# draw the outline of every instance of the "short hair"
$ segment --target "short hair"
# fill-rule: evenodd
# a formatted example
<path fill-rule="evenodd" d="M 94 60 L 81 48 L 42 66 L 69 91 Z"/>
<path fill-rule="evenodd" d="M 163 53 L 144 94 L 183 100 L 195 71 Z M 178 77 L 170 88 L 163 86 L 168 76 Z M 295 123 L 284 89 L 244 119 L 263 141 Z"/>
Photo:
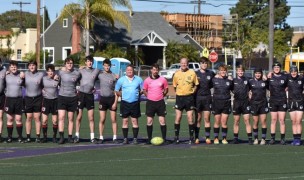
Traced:
<path fill-rule="evenodd" d="M 126 68 L 131 67 L 134 71 L 134 66 L 131 64 L 130 64 L 126 66 Z"/>
<path fill-rule="evenodd" d="M 151 69 L 155 68 L 158 69 L 159 69 L 159 65 L 157 63 L 153 63 L 155 64 L 152 64 Z"/>
<path fill-rule="evenodd" d="M 200 58 L 200 62 L 203 63 L 208 63 L 209 59 L 203 56 L 203 57 Z"/>
<path fill-rule="evenodd" d="M 55 66 L 52 64 L 48 64 L 46 67 L 47 72 L 49 69 L 53 71 L 55 71 Z"/>
<path fill-rule="evenodd" d="M 18 62 L 13 60 L 12 59 L 9 63 L 9 67 L 10 66 L 14 65 L 12 66 L 18 66 Z"/>
<path fill-rule="evenodd" d="M 235 68 L 237 69 L 241 69 L 242 71 L 246 71 L 245 70 L 244 66 L 240 65 L 239 65 Z"/>
<path fill-rule="evenodd" d="M 89 56 L 86 56 L 86 62 L 88 60 L 92 62 L 93 62 L 94 59 L 93 58 L 91 55 L 87 55 Z"/>
<path fill-rule="evenodd" d="M 27 63 L 27 67 L 32 64 L 36 66 L 37 66 L 37 62 L 35 61 L 30 61 Z"/>
<path fill-rule="evenodd" d="M 186 60 L 187 64 L 189 64 L 189 62 L 188 58 L 184 57 L 180 59 L 180 63 L 182 60 Z"/>
<path fill-rule="evenodd" d="M 105 60 L 104 58 L 103 65 L 106 64 L 110 65 L 111 67 L 111 62 L 107 57 Z"/>
<path fill-rule="evenodd" d="M 263 74 L 263 72 L 262 68 L 255 68 L 254 73 L 260 72 L 259 73 Z"/>
<path fill-rule="evenodd" d="M 69 63 L 71 60 L 74 64 L 74 60 L 70 57 L 67 57 L 64 62 L 65 65 L 68 61 Z"/>
<path fill-rule="evenodd" d="M 219 72 L 220 70 L 224 70 L 227 71 L 227 66 L 223 64 L 218 67 Z"/>

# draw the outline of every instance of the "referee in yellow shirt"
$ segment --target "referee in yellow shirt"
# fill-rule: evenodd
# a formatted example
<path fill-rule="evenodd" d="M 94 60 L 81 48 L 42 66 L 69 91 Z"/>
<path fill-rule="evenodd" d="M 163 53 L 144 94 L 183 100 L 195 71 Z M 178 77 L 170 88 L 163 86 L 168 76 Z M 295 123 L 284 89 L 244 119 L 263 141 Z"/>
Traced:
<path fill-rule="evenodd" d="M 175 108 L 176 113 L 174 129 L 175 129 L 175 136 L 174 143 L 177 144 L 179 143 L 179 138 L 180 124 L 182 115 L 182 111 L 185 109 L 187 113 L 187 117 L 188 121 L 190 138 L 189 143 L 190 144 L 194 143 L 194 136 L 193 138 L 194 130 L 194 124 L 192 116 L 193 114 L 193 110 L 195 106 L 194 94 L 195 94 L 199 82 L 197 78 L 196 73 L 192 70 L 188 68 L 188 59 L 183 57 L 180 61 L 180 70 L 176 71 L 176 72 L 173 77 L 173 87 L 175 88 L 176 96 L 176 101 Z"/>

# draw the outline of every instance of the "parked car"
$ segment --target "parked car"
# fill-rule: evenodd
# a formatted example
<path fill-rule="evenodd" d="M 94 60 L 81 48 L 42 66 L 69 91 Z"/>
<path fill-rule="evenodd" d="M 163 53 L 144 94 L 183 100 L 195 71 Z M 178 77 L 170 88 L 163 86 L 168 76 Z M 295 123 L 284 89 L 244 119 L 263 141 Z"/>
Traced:
<path fill-rule="evenodd" d="M 159 72 L 160 76 L 166 77 L 164 78 L 168 79 L 172 79 L 173 76 L 176 71 L 176 70 L 180 69 L 180 64 L 178 63 L 174 64 L 172 64 L 169 68 L 165 70 L 162 70 Z M 188 69 L 198 70 L 200 67 L 199 63 L 195 62 L 189 62 L 188 67 L 190 68 Z"/>

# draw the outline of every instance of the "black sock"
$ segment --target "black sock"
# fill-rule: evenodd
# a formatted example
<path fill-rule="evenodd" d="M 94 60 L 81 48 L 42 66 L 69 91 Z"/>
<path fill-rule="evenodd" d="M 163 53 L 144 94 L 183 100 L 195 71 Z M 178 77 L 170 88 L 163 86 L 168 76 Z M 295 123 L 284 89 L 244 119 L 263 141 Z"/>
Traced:
<path fill-rule="evenodd" d="M 214 128 L 214 138 L 218 138 L 219 132 L 219 128 Z"/>
<path fill-rule="evenodd" d="M 56 138 L 58 129 L 58 125 L 53 124 L 53 138 Z"/>
<path fill-rule="evenodd" d="M 281 134 L 281 139 L 285 139 L 285 134 Z"/>
<path fill-rule="evenodd" d="M 200 127 L 197 127 L 196 125 L 195 130 L 195 138 L 198 139 L 199 137 L 199 135 Z"/>
<path fill-rule="evenodd" d="M 228 130 L 228 128 L 222 128 L 222 138 L 225 139 L 226 139 Z"/>
<path fill-rule="evenodd" d="M 150 141 L 152 139 L 153 125 L 148 125 L 146 126 L 147 130 L 148 140 Z"/>
<path fill-rule="evenodd" d="M 271 139 L 275 139 L 275 133 L 271 133 Z"/>
<path fill-rule="evenodd" d="M 234 133 L 234 139 L 238 139 L 238 133 Z M 223 129 L 223 128 L 222 127 L 222 129 Z"/>
<path fill-rule="evenodd" d="M 297 135 L 299 134 L 293 134 L 293 139 L 297 139 Z"/>
<path fill-rule="evenodd" d="M 175 135 L 178 139 L 179 136 L 180 126 L 180 124 L 174 124 Z"/>
<path fill-rule="evenodd" d="M 211 127 L 206 127 L 205 130 L 205 134 L 206 138 L 210 138 L 210 135 Z"/>
<path fill-rule="evenodd" d="M 194 129 L 194 124 L 190 125 L 188 125 L 189 129 L 189 133 L 190 139 L 193 139 Z"/>
<path fill-rule="evenodd" d="M 258 139 L 258 129 L 253 129 L 254 139 Z"/>
<path fill-rule="evenodd" d="M 18 138 L 22 138 L 22 133 L 23 125 L 21 124 L 17 124 L 16 127 L 18 135 Z"/>
<path fill-rule="evenodd" d="M 266 140 L 264 139 L 266 139 L 267 129 L 268 128 L 262 128 L 262 139 Z"/>
<path fill-rule="evenodd" d="M 133 132 L 133 138 L 137 138 L 139 130 L 139 127 L 135 128 L 134 127 L 132 128 Z"/>
<path fill-rule="evenodd" d="M 59 132 L 60 138 L 64 138 L 64 132 Z"/>
<path fill-rule="evenodd" d="M 68 137 L 70 140 L 72 137 L 72 135 L 69 134 Z"/>
<path fill-rule="evenodd" d="M 162 137 L 165 141 L 166 140 L 167 126 L 165 125 L 161 125 L 160 127 L 161 129 Z"/>
<path fill-rule="evenodd" d="M 12 138 L 13 130 L 13 125 L 7 125 L 7 130 L 9 139 L 10 138 Z"/>
<path fill-rule="evenodd" d="M 30 134 L 27 134 L 27 138 L 30 139 L 31 138 Z"/>
<path fill-rule="evenodd" d="M 123 137 L 126 138 L 128 138 L 128 128 L 122 128 L 123 133 Z"/>
<path fill-rule="evenodd" d="M 247 133 L 248 139 L 252 139 L 252 133 Z"/>
<path fill-rule="evenodd" d="M 40 134 L 36 134 L 36 137 L 39 138 L 40 138 Z"/>
<path fill-rule="evenodd" d="M 42 130 L 44 138 L 47 138 L 47 129 L 48 129 L 47 125 L 43 125 L 42 128 Z"/>

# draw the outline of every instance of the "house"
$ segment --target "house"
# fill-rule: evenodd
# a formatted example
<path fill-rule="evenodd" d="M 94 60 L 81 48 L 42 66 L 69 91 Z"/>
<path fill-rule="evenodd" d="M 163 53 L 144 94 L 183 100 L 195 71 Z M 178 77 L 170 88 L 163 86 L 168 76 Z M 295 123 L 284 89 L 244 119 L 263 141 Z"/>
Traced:
<path fill-rule="evenodd" d="M 176 29 L 163 18 L 160 13 L 154 12 L 134 12 L 130 15 L 129 12 L 124 12 L 129 18 L 131 25 L 131 30 L 129 33 L 124 26 L 119 23 L 115 23 L 115 27 L 112 27 L 108 22 L 101 19 L 95 18 L 95 25 L 91 32 L 91 38 L 90 43 L 93 50 L 94 46 L 101 46 L 108 43 L 115 43 L 122 47 L 128 48 L 132 46 L 136 50 L 141 48 L 145 55 L 144 64 L 151 64 L 159 62 L 165 67 L 167 66 L 165 56 L 165 50 L 169 41 L 175 41 L 186 44 L 195 40 L 189 40 L 185 38 L 185 34 L 179 34 Z M 47 62 L 54 62 L 54 60 L 65 59 L 73 50 L 71 44 L 78 45 L 77 49 L 80 50 L 84 45 L 83 40 L 82 42 L 83 33 L 82 29 L 76 29 L 73 25 L 73 19 L 71 17 L 62 20 L 58 19 L 45 31 L 44 38 L 45 46 L 42 48 L 49 53 L 49 58 Z M 43 43 L 43 36 L 41 41 Z M 197 42 L 195 46 L 199 45 Z M 74 38 L 71 37 L 75 34 Z M 78 36 L 77 40 L 74 39 Z"/>

